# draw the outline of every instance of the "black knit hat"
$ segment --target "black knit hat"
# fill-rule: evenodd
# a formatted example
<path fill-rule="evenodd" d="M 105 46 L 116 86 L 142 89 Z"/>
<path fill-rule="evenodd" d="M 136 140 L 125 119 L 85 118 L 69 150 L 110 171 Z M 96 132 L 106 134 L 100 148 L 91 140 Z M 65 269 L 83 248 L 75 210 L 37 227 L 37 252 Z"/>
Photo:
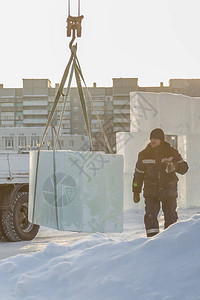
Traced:
<path fill-rule="evenodd" d="M 158 128 L 154 129 L 150 134 L 150 140 L 154 138 L 155 139 L 161 139 L 159 140 L 164 141 L 164 133 L 162 129 Z"/>

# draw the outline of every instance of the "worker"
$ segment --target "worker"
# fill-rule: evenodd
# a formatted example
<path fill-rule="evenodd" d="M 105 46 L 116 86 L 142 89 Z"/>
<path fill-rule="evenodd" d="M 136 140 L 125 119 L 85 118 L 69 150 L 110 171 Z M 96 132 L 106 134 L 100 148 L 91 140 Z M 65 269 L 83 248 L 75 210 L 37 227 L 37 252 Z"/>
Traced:
<path fill-rule="evenodd" d="M 164 227 L 165 229 L 170 225 L 176 222 L 178 218 L 177 211 L 177 186 L 178 178 L 176 174 L 177 173 L 184 175 L 188 169 L 188 165 L 186 161 L 185 162 L 177 150 L 164 140 L 164 133 L 162 129 L 156 127 L 150 134 L 150 142 L 143 151 L 139 153 L 135 169 L 132 186 L 133 196 L 133 201 L 137 204 L 140 200 L 140 195 L 144 181 L 143 195 L 145 199 L 145 213 L 144 220 L 147 237 L 151 237 L 159 233 L 159 225 L 157 217 L 160 210 L 160 206 L 162 203 L 162 208 L 164 215 Z"/>

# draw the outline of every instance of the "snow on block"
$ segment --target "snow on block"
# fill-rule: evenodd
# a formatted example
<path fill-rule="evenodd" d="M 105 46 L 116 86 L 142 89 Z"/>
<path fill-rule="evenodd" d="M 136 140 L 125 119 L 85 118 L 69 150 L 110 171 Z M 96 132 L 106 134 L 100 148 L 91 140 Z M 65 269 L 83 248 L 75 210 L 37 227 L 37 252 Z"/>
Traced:
<path fill-rule="evenodd" d="M 29 198 L 29 221 L 36 224 L 60 230 L 76 231 L 92 233 L 97 232 L 122 232 L 123 228 L 123 155 L 105 154 L 101 152 L 55 151 L 55 157 L 52 151 L 40 151 L 38 155 L 38 151 L 31 151 L 30 156 Z M 38 171 L 36 173 L 38 157 L 39 157 Z"/>

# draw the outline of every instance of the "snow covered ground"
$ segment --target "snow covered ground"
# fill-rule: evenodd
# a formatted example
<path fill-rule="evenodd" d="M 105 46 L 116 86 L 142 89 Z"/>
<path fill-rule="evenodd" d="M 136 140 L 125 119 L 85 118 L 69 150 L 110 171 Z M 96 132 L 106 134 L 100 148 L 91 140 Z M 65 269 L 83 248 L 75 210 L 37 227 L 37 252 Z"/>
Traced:
<path fill-rule="evenodd" d="M 50 229 L 42 228 L 36 238 L 29 242 L 7 243 L 0 243 L 0 279 L 1 299 L 28 299 L 35 299 L 39 300 L 46 299 L 61 299 L 80 300 L 85 299 L 100 300 L 126 300 L 139 299 L 158 300 L 163 299 L 184 300 L 195 300 L 200 299 L 200 291 L 199 287 L 200 277 L 200 252 L 199 248 L 200 242 L 200 207 L 178 210 L 180 221 L 164 231 L 163 226 L 163 215 L 160 214 L 161 233 L 154 238 L 146 239 L 143 222 L 143 210 L 132 209 L 125 212 L 124 221 L 124 232 L 119 234 L 86 234 L 67 232 L 60 232 Z"/>

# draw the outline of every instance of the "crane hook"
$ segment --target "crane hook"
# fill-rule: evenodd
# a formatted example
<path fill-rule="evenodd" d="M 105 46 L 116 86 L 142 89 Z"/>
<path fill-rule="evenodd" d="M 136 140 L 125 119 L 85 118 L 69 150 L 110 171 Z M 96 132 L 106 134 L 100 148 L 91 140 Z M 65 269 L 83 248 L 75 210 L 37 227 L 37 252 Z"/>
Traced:
<path fill-rule="evenodd" d="M 70 15 L 70 0 L 68 0 L 68 10 L 67 27 L 67 37 L 71 37 L 71 33 L 72 35 L 72 39 L 69 45 L 70 49 L 71 49 L 72 44 L 76 37 L 77 34 L 77 37 L 81 37 L 82 28 L 81 25 L 82 19 L 85 17 L 82 15 L 80 15 L 80 0 L 78 0 L 78 16 L 75 17 Z"/>

